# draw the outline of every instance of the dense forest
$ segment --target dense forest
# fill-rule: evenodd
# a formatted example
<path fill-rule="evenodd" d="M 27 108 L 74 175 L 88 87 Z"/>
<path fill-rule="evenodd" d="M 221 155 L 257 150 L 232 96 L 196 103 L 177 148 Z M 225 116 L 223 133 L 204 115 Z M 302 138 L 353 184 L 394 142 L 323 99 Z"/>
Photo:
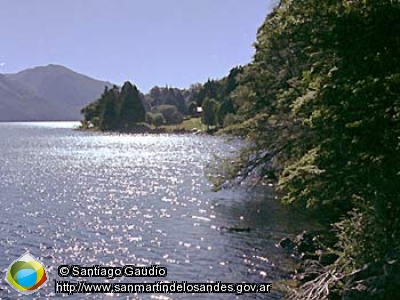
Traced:
<path fill-rule="evenodd" d="M 181 89 L 170 87 L 153 87 L 146 95 L 139 91 L 136 86 L 126 81 L 121 88 L 115 85 L 110 89 L 106 87 L 100 98 L 83 108 L 81 112 L 84 116 L 82 123 L 84 128 L 93 127 L 102 130 L 117 130 L 121 131 L 135 129 L 139 125 L 148 124 L 157 127 L 162 125 L 181 124 L 185 118 L 201 117 L 202 123 L 215 130 L 234 124 L 236 120 L 237 105 L 234 105 L 234 99 L 232 93 L 240 85 L 237 76 L 244 68 L 236 67 L 230 71 L 229 75 L 220 80 L 209 80 L 203 84 L 195 84 L 187 89 Z"/>
<path fill-rule="evenodd" d="M 146 111 L 158 116 L 158 124 L 181 121 L 184 116 L 194 114 L 198 106 L 203 107 L 202 118 L 204 124 L 223 128 L 222 132 L 240 136 L 250 141 L 235 160 L 235 164 L 222 162 L 214 184 L 222 188 L 228 183 L 254 179 L 258 181 L 275 180 L 277 191 L 283 202 L 301 211 L 309 210 L 323 222 L 328 232 L 316 249 L 320 253 L 334 254 L 328 264 L 311 258 L 304 266 L 301 285 L 287 295 L 292 299 L 396 299 L 400 280 L 400 79 L 400 1 L 392 0 L 350 1 L 282 0 L 268 16 L 258 31 L 253 62 L 245 66 L 233 68 L 225 78 L 195 85 L 186 90 L 168 88 L 155 88 L 147 95 L 141 95 L 133 85 L 125 84 L 119 92 L 117 88 L 106 90 L 101 99 L 83 110 L 86 120 L 103 129 L 127 126 L 146 119 Z M 175 116 L 168 120 L 163 111 L 169 107 Z"/>
<path fill-rule="evenodd" d="M 260 27 L 255 45 L 256 51 L 253 62 L 244 68 L 239 77 L 240 84 L 234 92 L 240 101 L 238 114 L 244 121 L 224 130 L 249 138 L 251 146 L 242 152 L 235 165 L 225 169 L 225 177 L 245 179 L 252 176 L 262 179 L 275 176 L 278 180 L 277 188 L 283 201 L 299 209 L 313 210 L 334 234 L 335 242 L 319 250 L 335 252 L 337 259 L 326 265 L 316 262 L 305 267 L 307 275 L 302 286 L 289 296 L 293 299 L 396 299 L 400 276 L 400 93 L 400 1 L 322 1 L 308 0 L 300 1 L 282 0 Z"/>

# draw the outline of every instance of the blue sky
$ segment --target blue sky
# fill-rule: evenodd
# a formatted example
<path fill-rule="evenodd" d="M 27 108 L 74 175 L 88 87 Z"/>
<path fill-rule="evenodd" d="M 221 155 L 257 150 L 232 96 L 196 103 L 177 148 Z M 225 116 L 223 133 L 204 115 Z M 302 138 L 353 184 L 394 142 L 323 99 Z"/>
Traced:
<path fill-rule="evenodd" d="M 250 62 L 254 51 L 252 46 L 256 37 L 256 32 L 273 6 L 274 0 L 34 0 L 1 0 L 0 13 L 0 73 L 11 73 L 39 65 L 60 64 L 80 73 L 119 84 L 129 79 L 145 92 L 155 85 L 163 86 L 168 85 L 184 88 L 195 82 L 203 82 L 209 78 L 220 78 L 226 75 L 232 67 Z"/>

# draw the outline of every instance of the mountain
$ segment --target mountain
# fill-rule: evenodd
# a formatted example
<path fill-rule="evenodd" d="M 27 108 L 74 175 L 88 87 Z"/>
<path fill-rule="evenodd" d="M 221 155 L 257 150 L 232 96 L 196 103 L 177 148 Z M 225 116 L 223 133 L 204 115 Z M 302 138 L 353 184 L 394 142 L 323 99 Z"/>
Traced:
<path fill-rule="evenodd" d="M 0 121 L 44 121 L 67 120 L 81 120 L 80 110 L 85 106 L 99 97 L 104 90 L 105 86 L 112 87 L 111 83 L 104 81 L 96 80 L 87 76 L 77 73 L 63 66 L 49 64 L 51 65 L 37 67 L 12 74 L 0 74 Z"/>
<path fill-rule="evenodd" d="M 0 121 L 11 121 L 34 120 L 45 120 L 54 113 L 53 105 L 46 100 L 41 98 L 34 92 L 26 86 L 8 78 L 7 76 L 0 74 Z M 43 109 L 37 109 L 38 106 Z"/>

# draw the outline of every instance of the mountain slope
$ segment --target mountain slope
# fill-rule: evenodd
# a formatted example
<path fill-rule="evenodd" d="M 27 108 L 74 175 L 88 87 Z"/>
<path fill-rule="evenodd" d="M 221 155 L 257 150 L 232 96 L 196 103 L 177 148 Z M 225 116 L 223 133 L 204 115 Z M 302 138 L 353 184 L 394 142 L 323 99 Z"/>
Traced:
<path fill-rule="evenodd" d="M 33 121 L 44 120 L 56 120 L 62 118 L 62 114 L 57 111 L 55 106 L 49 101 L 38 96 L 37 93 L 25 85 L 11 79 L 4 75 L 0 74 L 0 121 L 20 121 L 29 120 Z"/>
<path fill-rule="evenodd" d="M 110 82 L 96 80 L 59 65 L 49 65 L 42 67 L 37 67 L 25 70 L 15 74 L 0 74 L 0 121 L 69 120 L 81 120 L 80 109 L 100 96 L 103 91 L 105 86 L 111 86 Z"/>

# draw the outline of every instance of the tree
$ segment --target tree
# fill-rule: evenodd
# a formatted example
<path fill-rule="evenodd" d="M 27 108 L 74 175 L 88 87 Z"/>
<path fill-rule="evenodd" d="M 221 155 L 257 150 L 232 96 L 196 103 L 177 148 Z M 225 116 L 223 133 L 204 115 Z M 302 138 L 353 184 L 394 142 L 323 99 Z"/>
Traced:
<path fill-rule="evenodd" d="M 175 89 L 175 101 L 178 111 L 183 115 L 185 115 L 187 113 L 184 96 L 183 95 L 180 89 Z"/>
<path fill-rule="evenodd" d="M 104 91 L 101 96 L 100 98 L 89 104 L 85 107 L 81 109 L 81 114 L 85 115 L 84 116 L 84 120 L 83 122 L 87 128 L 90 125 L 99 128 L 100 126 L 100 117 L 103 111 L 105 100 L 108 93 L 108 88 L 109 87 L 105 86 Z"/>
<path fill-rule="evenodd" d="M 231 69 L 228 76 L 226 77 L 223 89 L 224 98 L 229 96 L 231 92 L 233 92 L 237 87 L 239 82 L 238 81 L 238 75 L 242 73 L 244 69 L 242 66 L 238 66 Z"/>
<path fill-rule="evenodd" d="M 161 125 L 165 123 L 165 119 L 163 115 L 160 113 L 146 113 L 146 122 L 153 125 L 157 128 L 161 126 Z"/>
<path fill-rule="evenodd" d="M 162 114 L 167 124 L 178 124 L 182 123 L 183 119 L 183 115 L 177 110 L 176 106 L 170 105 L 162 105 L 157 107 L 156 106 L 155 112 L 158 112 Z"/>
<path fill-rule="evenodd" d="M 121 97 L 120 122 L 122 127 L 127 128 L 139 122 L 145 122 L 145 117 L 146 111 L 141 99 L 138 89 L 133 85 L 129 82 L 125 82 L 122 88 L 120 97 Z"/>
<path fill-rule="evenodd" d="M 258 32 L 254 60 L 240 77 L 240 90 L 248 89 L 247 97 L 240 97 L 239 115 L 246 118 L 243 123 L 228 129 L 251 140 L 227 173 L 232 178 L 238 176 L 243 180 L 255 173 L 262 181 L 270 173 L 271 166 L 279 179 L 278 186 L 285 202 L 296 206 L 315 210 L 324 217 L 328 224 L 334 224 L 341 251 L 339 260 L 330 268 L 324 268 L 311 289 L 309 283 L 297 293 L 295 299 L 329 299 L 335 295 L 329 291 L 335 288 L 339 290 L 337 298 L 350 299 L 392 299 L 396 297 L 395 291 L 398 286 L 400 254 L 400 196 L 398 192 L 400 163 L 398 158 L 400 129 L 400 41 L 398 37 L 400 30 L 400 1 L 326 1 L 308 0 L 300 1 L 282 0 L 277 8 L 270 14 Z M 371 275 L 356 282 L 354 274 L 361 275 L 361 267 Z M 396 266 L 389 269 L 385 267 L 389 260 Z"/>
<path fill-rule="evenodd" d="M 207 98 L 203 101 L 202 108 L 203 112 L 202 113 L 202 120 L 203 124 L 207 125 L 207 129 L 210 130 L 210 126 L 214 126 L 217 124 L 216 115 L 216 109 L 217 105 L 215 100 L 213 99 Z"/>
<path fill-rule="evenodd" d="M 149 96 L 151 97 L 152 101 L 152 105 L 155 106 L 163 104 L 162 102 L 161 104 L 161 92 L 159 87 L 157 85 L 150 90 Z"/>
<path fill-rule="evenodd" d="M 227 114 L 235 114 L 236 112 L 236 111 L 233 105 L 231 98 L 228 98 L 220 104 L 217 110 L 216 114 L 218 123 L 220 126 L 224 126 L 224 119 Z"/>
<path fill-rule="evenodd" d="M 234 114 L 230 113 L 229 113 L 225 115 L 223 123 L 223 127 L 226 127 L 234 125 L 237 121 L 237 120 Z"/>
<path fill-rule="evenodd" d="M 105 93 L 103 100 L 102 98 L 103 105 L 101 113 L 100 122 L 99 126 L 101 130 L 114 130 L 118 128 L 119 121 L 118 118 L 118 104 L 119 92 L 117 87 L 115 87 Z"/>
<path fill-rule="evenodd" d="M 165 123 L 165 120 L 162 114 L 160 113 L 156 113 L 154 114 L 153 115 L 152 120 L 152 124 L 157 128 L 161 126 L 161 125 Z"/>

